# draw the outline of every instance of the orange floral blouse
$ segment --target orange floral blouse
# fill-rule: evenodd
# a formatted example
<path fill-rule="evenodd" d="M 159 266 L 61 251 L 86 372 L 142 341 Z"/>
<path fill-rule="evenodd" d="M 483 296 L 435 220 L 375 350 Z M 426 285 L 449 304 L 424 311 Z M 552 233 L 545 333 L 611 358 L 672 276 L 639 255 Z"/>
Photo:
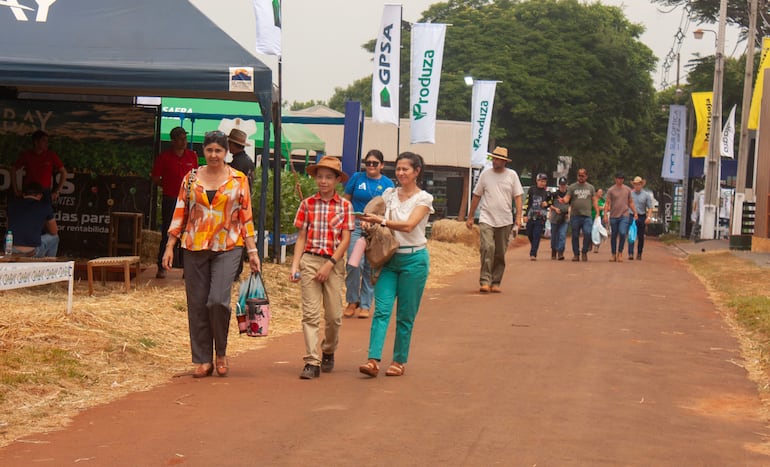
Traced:
<path fill-rule="evenodd" d="M 254 233 L 251 199 L 247 176 L 228 166 L 230 172 L 227 180 L 217 189 L 213 200 L 209 200 L 205 190 L 192 171 L 185 176 L 181 186 L 168 234 L 177 238 L 181 237 L 180 244 L 182 248 L 193 251 L 209 250 L 214 251 L 227 251 L 244 244 L 244 238 L 253 237 Z"/>

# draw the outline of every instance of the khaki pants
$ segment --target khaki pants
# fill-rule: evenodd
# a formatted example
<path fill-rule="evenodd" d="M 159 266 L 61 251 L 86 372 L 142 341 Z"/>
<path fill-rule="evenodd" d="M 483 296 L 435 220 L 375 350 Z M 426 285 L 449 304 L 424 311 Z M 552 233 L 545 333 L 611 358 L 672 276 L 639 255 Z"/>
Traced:
<path fill-rule="evenodd" d="M 339 331 L 342 321 L 342 286 L 344 282 L 345 262 L 340 260 L 333 268 L 326 282 L 319 282 L 314 279 L 315 274 L 329 259 L 304 253 L 300 261 L 302 308 L 302 326 L 306 348 L 305 363 L 316 366 L 320 365 L 321 357 L 319 350 L 320 323 L 322 312 L 324 317 L 324 339 L 320 344 L 321 352 L 326 353 L 334 353 L 337 347 L 339 338 Z"/>

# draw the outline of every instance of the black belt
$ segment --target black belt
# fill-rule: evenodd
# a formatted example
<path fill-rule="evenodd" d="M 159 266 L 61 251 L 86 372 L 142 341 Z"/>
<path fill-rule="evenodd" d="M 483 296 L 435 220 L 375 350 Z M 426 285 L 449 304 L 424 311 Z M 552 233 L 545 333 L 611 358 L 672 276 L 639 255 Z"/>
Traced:
<path fill-rule="evenodd" d="M 316 253 L 309 251 L 305 251 L 304 254 L 309 254 L 314 256 L 321 257 L 327 259 L 333 258 L 332 257 L 332 255 L 329 255 Z"/>

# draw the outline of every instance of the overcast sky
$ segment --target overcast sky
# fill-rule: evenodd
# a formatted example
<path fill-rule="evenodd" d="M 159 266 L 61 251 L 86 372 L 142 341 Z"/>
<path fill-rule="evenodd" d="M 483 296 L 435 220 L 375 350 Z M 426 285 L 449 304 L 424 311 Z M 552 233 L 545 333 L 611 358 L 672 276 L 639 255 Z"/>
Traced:
<path fill-rule="evenodd" d="M 336 87 L 343 88 L 372 73 L 372 56 L 360 46 L 375 37 L 379 28 L 384 4 L 396 1 L 366 0 L 282 0 L 283 16 L 283 99 L 288 102 L 330 99 Z M 681 26 L 685 35 L 680 53 L 681 61 L 681 82 L 685 81 L 684 65 L 696 52 L 704 56 L 713 55 L 716 35 L 707 32 L 701 40 L 694 39 L 692 32 L 699 27 L 716 31 L 717 25 L 700 25 L 683 23 L 681 7 L 665 14 L 647 0 L 602 0 L 603 4 L 621 7 L 630 21 L 643 24 L 647 29 L 641 39 L 656 55 L 658 62 L 653 78 L 657 88 L 662 78 L 661 64 L 675 42 L 675 35 Z M 247 32 L 253 29 L 254 20 L 251 0 L 240 0 L 227 3 L 228 9 L 223 9 L 219 0 L 190 0 L 214 19 L 221 18 L 220 26 L 249 50 L 254 50 L 254 38 Z M 428 7 L 437 1 L 427 0 L 409 0 L 403 2 L 403 20 L 416 22 Z M 725 55 L 740 56 L 745 48 L 745 42 L 735 51 L 738 30 L 729 29 L 726 38 Z M 259 56 L 274 72 L 274 82 L 277 82 L 277 62 L 274 57 Z M 672 84 L 676 82 L 676 65 L 673 64 L 667 80 Z M 225 17 L 232 21 L 233 16 L 240 18 L 242 25 L 226 24 Z"/>

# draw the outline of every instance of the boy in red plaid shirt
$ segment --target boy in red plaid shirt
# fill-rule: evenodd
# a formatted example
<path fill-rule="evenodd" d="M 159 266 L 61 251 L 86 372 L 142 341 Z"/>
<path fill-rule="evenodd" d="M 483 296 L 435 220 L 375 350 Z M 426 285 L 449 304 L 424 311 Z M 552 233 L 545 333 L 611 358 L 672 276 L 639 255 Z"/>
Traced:
<path fill-rule="evenodd" d="M 307 173 L 315 178 L 318 192 L 302 201 L 293 223 L 299 230 L 291 270 L 291 282 L 301 281 L 302 307 L 302 324 L 306 348 L 305 365 L 300 375 L 301 379 L 319 378 L 321 372 L 331 372 L 334 366 L 334 353 L 338 344 L 339 330 L 342 320 L 342 286 L 344 282 L 345 268 L 343 257 L 349 245 L 351 231 L 355 228 L 351 202 L 341 197 L 336 191 L 337 184 L 346 182 L 348 176 L 342 171 L 340 159 L 325 155 L 318 163 L 307 167 Z M 321 313 L 323 309 L 325 319 L 324 338 L 320 345 L 322 356 L 318 353 Z"/>

